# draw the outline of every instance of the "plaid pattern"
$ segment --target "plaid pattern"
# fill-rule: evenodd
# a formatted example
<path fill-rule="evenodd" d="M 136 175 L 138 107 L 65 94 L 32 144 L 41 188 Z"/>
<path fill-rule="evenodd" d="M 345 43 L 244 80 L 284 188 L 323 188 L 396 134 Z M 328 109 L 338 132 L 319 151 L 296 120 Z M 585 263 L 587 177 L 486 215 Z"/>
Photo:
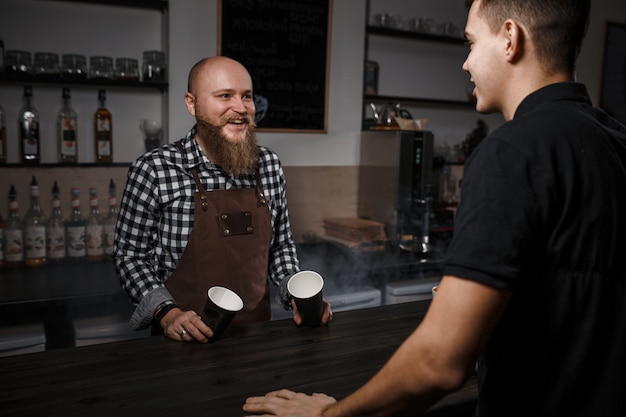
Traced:
<path fill-rule="evenodd" d="M 196 131 L 194 126 L 183 139 L 184 155 L 171 143 L 141 156 L 130 166 L 126 185 L 120 205 L 114 245 L 114 262 L 122 285 L 135 305 L 140 303 L 152 290 L 164 288 L 164 282 L 171 274 L 180 260 L 193 226 L 194 210 L 193 199 L 196 188 L 190 169 L 196 167 L 201 181 L 206 190 L 255 187 L 255 175 L 234 177 L 224 172 L 204 155 L 194 138 Z M 270 246 L 269 279 L 279 287 L 278 296 L 282 304 L 287 306 L 286 282 L 280 283 L 299 269 L 295 245 L 292 237 L 287 207 L 284 172 L 277 155 L 269 149 L 259 145 L 260 174 L 264 192 L 269 204 L 273 232 Z"/>

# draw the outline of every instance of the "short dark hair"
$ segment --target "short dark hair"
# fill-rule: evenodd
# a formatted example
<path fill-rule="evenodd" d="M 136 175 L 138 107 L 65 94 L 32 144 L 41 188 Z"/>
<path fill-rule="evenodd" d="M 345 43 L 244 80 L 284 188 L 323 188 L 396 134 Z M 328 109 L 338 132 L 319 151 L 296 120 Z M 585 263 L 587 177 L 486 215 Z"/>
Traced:
<path fill-rule="evenodd" d="M 512 18 L 528 29 L 532 38 L 540 60 L 549 72 L 559 72 L 564 71 L 573 75 L 576 69 L 576 64 L 589 23 L 591 0 L 476 0 L 480 2 L 478 13 L 484 17 L 493 32 L 498 31 L 506 19 Z M 466 0 L 468 11 L 475 0 Z"/>

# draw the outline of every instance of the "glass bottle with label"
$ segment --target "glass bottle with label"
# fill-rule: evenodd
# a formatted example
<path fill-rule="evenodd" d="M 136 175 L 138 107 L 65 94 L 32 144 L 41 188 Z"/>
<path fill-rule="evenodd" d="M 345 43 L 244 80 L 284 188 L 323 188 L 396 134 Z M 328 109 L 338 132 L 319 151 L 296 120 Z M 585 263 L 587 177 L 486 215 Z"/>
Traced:
<path fill-rule="evenodd" d="M 35 267 L 47 264 L 45 218 L 40 206 L 39 197 L 39 187 L 35 177 L 33 175 L 30 186 L 30 206 L 24 218 L 23 226 L 24 240 L 25 244 L 24 249 L 24 259 L 25 265 Z"/>
<path fill-rule="evenodd" d="M 109 185 L 109 211 L 104 221 L 104 247 L 106 256 L 111 256 L 113 252 L 114 236 L 116 224 L 117 223 L 118 211 L 116 193 L 116 186 L 112 178 Z"/>
<path fill-rule="evenodd" d="M 5 223 L 4 233 L 5 237 L 5 267 L 10 268 L 19 268 L 24 266 L 23 236 L 22 223 L 19 213 L 19 206 L 17 198 L 17 193 L 14 186 L 11 185 L 8 196 L 8 206 L 9 212 L 8 217 Z"/>
<path fill-rule="evenodd" d="M 4 268 L 4 220 L 0 214 L 0 268 Z"/>
<path fill-rule="evenodd" d="M 106 92 L 102 88 L 98 93 L 99 106 L 94 115 L 95 148 L 95 163 L 109 163 L 113 162 L 113 147 L 112 124 L 112 117 L 110 112 L 106 107 Z"/>
<path fill-rule="evenodd" d="M 103 226 L 102 219 L 99 212 L 97 190 L 96 188 L 90 188 L 90 195 L 89 199 L 90 209 L 90 214 L 87 219 L 86 226 L 87 258 L 88 262 L 100 262 L 104 260 L 103 231 Z"/>
<path fill-rule="evenodd" d="M 51 202 L 52 212 L 46 224 L 47 250 L 48 262 L 51 264 L 57 264 L 62 262 L 66 257 L 65 224 L 61 209 L 59 186 L 55 180 L 52 190 L 52 198 Z"/>
<path fill-rule="evenodd" d="M 79 188 L 71 188 L 71 203 L 72 213 L 68 220 L 65 223 L 66 237 L 67 259 L 74 262 L 83 261 L 86 256 L 86 223 L 84 218 L 81 214 Z"/>
<path fill-rule="evenodd" d="M 40 118 L 38 110 L 33 106 L 32 91 L 31 86 L 24 86 L 23 104 L 18 116 L 18 129 L 21 151 L 21 159 L 22 163 L 33 164 L 38 164 L 41 158 L 40 147 L 40 128 L 39 124 Z"/>
<path fill-rule="evenodd" d="M 69 88 L 63 88 L 62 92 L 63 104 L 57 115 L 57 135 L 59 158 L 59 162 L 73 164 L 77 162 L 78 147 L 77 136 L 77 115 L 71 105 L 71 97 Z"/>
<path fill-rule="evenodd" d="M 0 106 L 0 164 L 3 164 L 7 162 L 7 153 L 6 132 L 6 113 L 2 106 Z"/>

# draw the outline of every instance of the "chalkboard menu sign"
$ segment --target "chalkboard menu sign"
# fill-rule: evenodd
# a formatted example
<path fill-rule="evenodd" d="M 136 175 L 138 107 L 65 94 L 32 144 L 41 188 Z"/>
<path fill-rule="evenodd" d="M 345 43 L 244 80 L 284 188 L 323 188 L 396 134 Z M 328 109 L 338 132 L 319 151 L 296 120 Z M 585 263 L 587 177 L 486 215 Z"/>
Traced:
<path fill-rule="evenodd" d="M 220 24 L 218 54 L 235 59 L 242 63 L 251 73 L 257 110 L 258 130 L 276 131 L 283 130 L 327 132 L 327 106 L 330 27 L 332 0 L 219 0 Z"/>

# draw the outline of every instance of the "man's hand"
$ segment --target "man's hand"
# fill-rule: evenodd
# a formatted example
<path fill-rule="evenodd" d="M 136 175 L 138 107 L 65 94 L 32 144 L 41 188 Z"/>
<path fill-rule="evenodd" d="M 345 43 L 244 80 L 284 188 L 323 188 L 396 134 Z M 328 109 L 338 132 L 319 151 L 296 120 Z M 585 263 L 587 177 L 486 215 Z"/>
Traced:
<path fill-rule="evenodd" d="M 325 300 L 323 300 L 323 311 L 320 325 L 325 325 L 332 320 L 333 316 L 330 304 Z M 297 308 L 295 301 L 292 298 L 291 303 L 293 311 L 293 317 L 294 321 L 297 326 L 302 326 L 303 320 Z"/>
<path fill-rule="evenodd" d="M 164 331 L 164 335 L 170 339 L 179 341 L 192 342 L 196 341 L 202 343 L 208 343 L 209 338 L 213 336 L 213 332 L 211 328 L 206 325 L 202 320 L 200 316 L 193 311 L 183 311 L 178 308 L 173 308 L 162 318 L 160 324 Z"/>
<path fill-rule="evenodd" d="M 262 397 L 252 397 L 248 398 L 243 406 L 243 411 L 252 415 L 274 416 L 281 417 L 321 417 L 326 409 L 336 402 L 334 398 L 325 394 L 315 393 L 310 396 L 302 393 L 296 393 L 286 389 L 278 391 L 271 392 Z"/>

